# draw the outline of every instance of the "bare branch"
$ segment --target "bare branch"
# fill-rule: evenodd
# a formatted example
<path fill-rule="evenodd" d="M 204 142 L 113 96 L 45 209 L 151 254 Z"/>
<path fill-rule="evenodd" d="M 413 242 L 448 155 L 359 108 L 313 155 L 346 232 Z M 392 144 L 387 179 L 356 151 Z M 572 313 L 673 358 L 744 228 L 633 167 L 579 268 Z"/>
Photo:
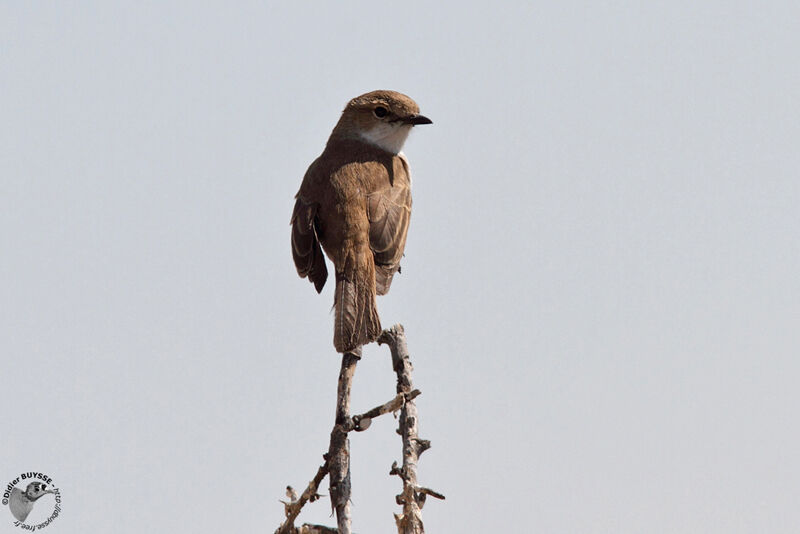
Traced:
<path fill-rule="evenodd" d="M 331 433 L 330 447 L 328 455 L 331 504 L 336 511 L 339 534 L 351 534 L 350 502 L 351 490 L 350 467 L 350 450 L 346 426 L 351 422 L 349 413 L 350 407 L 350 393 L 356 365 L 361 356 L 360 346 L 356 351 L 343 354 L 338 384 L 335 425 Z"/>
<path fill-rule="evenodd" d="M 403 491 L 395 500 L 404 507 L 402 514 L 394 514 L 399 534 L 423 534 L 424 530 L 421 515 L 421 509 L 424 504 L 427 493 L 418 491 L 417 482 L 417 464 L 420 453 L 430 447 L 430 442 L 418 438 L 417 432 L 418 413 L 413 399 L 407 399 L 401 408 L 399 430 L 403 444 L 403 465 L 399 468 L 394 462 L 390 474 L 397 474 L 403 481 Z M 412 367 L 403 327 L 398 324 L 387 330 L 384 330 L 378 340 L 378 344 L 389 344 L 392 356 L 393 368 L 397 375 L 397 393 L 407 395 L 412 392 Z"/>
<path fill-rule="evenodd" d="M 394 399 L 380 406 L 378 406 L 362 414 L 353 416 L 350 421 L 345 427 L 346 430 L 364 431 L 370 426 L 371 420 L 381 415 L 399 410 L 407 401 L 412 400 L 422 393 L 416 389 L 408 393 L 398 393 Z"/>
<path fill-rule="evenodd" d="M 330 483 L 332 507 L 335 508 L 341 529 L 343 522 L 347 524 L 347 530 L 340 531 L 349 533 L 350 515 L 349 508 L 350 490 L 349 445 L 347 438 L 347 432 L 343 427 L 350 422 L 349 415 L 350 393 L 355 366 L 360 356 L 360 349 L 355 353 L 343 354 L 337 393 L 336 420 L 331 436 L 328 452 L 324 456 L 325 462 L 318 470 L 314 478 L 297 501 L 285 505 L 287 518 L 274 534 L 298 534 L 298 530 L 293 524 L 306 502 L 313 502 L 319 498 L 318 487 L 324 477 L 330 474 Z"/>
<path fill-rule="evenodd" d="M 417 492 L 421 494 L 426 494 L 430 496 L 441 500 L 445 500 L 447 498 L 442 494 L 437 492 L 429 488 L 423 487 L 418 487 Z"/>
<path fill-rule="evenodd" d="M 429 488 L 417 486 L 417 463 L 420 455 L 431 446 L 429 441 L 419 438 L 417 434 L 418 415 L 414 399 L 422 393 L 413 388 L 411 377 L 412 368 L 402 325 L 396 325 L 390 329 L 384 330 L 378 340 L 378 344 L 389 344 L 392 356 L 393 367 L 397 375 L 397 394 L 393 399 L 362 414 L 350 416 L 350 393 L 356 365 L 361 356 L 361 347 L 353 352 L 343 354 L 338 384 L 335 424 L 331 432 L 328 452 L 323 455 L 325 462 L 298 499 L 292 487 L 287 487 L 287 494 L 292 502 L 280 501 L 285 505 L 286 519 L 274 534 L 351 534 L 350 498 L 351 494 L 349 432 L 367 430 L 373 418 L 400 410 L 398 434 L 402 436 L 403 448 L 402 468 L 395 461 L 389 474 L 399 476 L 403 482 L 402 494 L 396 496 L 396 502 L 404 508 L 402 514 L 394 514 L 399 534 L 424 534 L 420 511 L 428 496 L 443 500 L 445 496 Z M 331 505 L 337 516 L 337 528 L 304 523 L 299 529 L 294 523 L 303 506 L 320 498 L 318 491 L 319 485 L 326 474 L 329 478 Z"/>

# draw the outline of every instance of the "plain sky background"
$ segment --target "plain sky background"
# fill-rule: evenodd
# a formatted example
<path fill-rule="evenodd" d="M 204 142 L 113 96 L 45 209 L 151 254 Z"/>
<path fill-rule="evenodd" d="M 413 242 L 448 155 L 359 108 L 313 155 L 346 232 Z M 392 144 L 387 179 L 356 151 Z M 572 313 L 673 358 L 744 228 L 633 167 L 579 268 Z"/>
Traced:
<path fill-rule="evenodd" d="M 32 470 L 48 472 L 62 489 L 63 513 L 47 532 L 272 532 L 282 520 L 284 486 L 304 487 L 322 461 L 332 423 L 339 358 L 332 349 L 332 286 L 318 296 L 291 264 L 288 223 L 296 190 L 350 97 L 386 87 L 411 95 L 435 124 L 415 129 L 405 149 L 414 175 L 414 208 L 403 270 L 379 305 L 383 324 L 404 323 L 415 368 L 421 435 L 434 443 L 419 463 L 420 482 L 448 495 L 423 509 L 427 532 L 658 533 L 795 533 L 800 531 L 800 362 L 800 8 L 796 2 L 670 2 L 439 3 L 94 2 L 7 1 L 0 4 L 0 385 L 1 480 Z M 393 531 L 399 480 L 387 473 L 401 451 L 393 419 L 386 417 L 352 438 L 354 530 L 362 534 Z M 395 384 L 387 348 L 369 346 L 356 372 L 352 409 L 357 413 L 392 398 Z M 300 520 L 332 524 L 328 499 L 307 507 Z M 0 511 L 0 531 L 14 530 L 10 513 Z"/>

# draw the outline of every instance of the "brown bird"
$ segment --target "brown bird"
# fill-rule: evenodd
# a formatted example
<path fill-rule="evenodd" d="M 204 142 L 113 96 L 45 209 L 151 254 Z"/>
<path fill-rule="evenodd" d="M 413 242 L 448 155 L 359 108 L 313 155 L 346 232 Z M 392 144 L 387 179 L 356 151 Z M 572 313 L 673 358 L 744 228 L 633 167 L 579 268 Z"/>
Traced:
<path fill-rule="evenodd" d="M 419 106 L 410 97 L 393 91 L 379 90 L 356 97 L 347 104 L 322 153 L 308 168 L 298 193 L 291 220 L 293 257 L 299 275 L 310 279 L 318 293 L 322 290 L 328 275 L 322 249 L 334 264 L 336 284 L 334 298 L 335 319 L 334 346 L 339 353 L 350 352 L 380 336 L 381 327 L 376 305 L 376 295 L 387 294 L 394 274 L 399 271 L 405 245 L 411 210 L 411 179 L 408 162 L 401 150 L 413 126 L 433 122 L 419 113 Z"/>

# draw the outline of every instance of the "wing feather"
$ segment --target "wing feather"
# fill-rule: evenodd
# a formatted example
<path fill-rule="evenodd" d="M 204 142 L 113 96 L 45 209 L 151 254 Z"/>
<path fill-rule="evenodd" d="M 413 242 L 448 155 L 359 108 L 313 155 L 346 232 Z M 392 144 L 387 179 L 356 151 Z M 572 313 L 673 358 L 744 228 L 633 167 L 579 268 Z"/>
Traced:
<path fill-rule="evenodd" d="M 306 203 L 298 196 L 291 219 L 292 231 L 291 237 L 293 258 L 298 273 L 301 278 L 308 277 L 319 294 L 326 283 L 328 273 L 319 239 L 319 220 L 317 216 L 318 205 L 314 203 Z"/>
<path fill-rule="evenodd" d="M 378 294 L 382 295 L 387 293 L 391 284 L 392 277 L 399 269 L 405 246 L 411 211 L 411 192 L 407 180 L 395 180 L 394 184 L 368 195 L 367 200 L 367 208 L 370 225 L 369 229 L 370 245 L 374 256 L 376 268 L 376 289 Z"/>

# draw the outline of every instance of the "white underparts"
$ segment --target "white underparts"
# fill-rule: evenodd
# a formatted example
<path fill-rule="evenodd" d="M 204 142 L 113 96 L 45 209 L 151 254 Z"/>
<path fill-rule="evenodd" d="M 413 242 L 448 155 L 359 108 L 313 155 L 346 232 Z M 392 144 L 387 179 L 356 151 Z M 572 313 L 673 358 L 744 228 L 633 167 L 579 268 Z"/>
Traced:
<path fill-rule="evenodd" d="M 394 154 L 400 153 L 413 125 L 398 123 L 389 123 L 383 122 L 378 124 L 370 130 L 361 132 L 361 135 L 366 141 Z"/>

